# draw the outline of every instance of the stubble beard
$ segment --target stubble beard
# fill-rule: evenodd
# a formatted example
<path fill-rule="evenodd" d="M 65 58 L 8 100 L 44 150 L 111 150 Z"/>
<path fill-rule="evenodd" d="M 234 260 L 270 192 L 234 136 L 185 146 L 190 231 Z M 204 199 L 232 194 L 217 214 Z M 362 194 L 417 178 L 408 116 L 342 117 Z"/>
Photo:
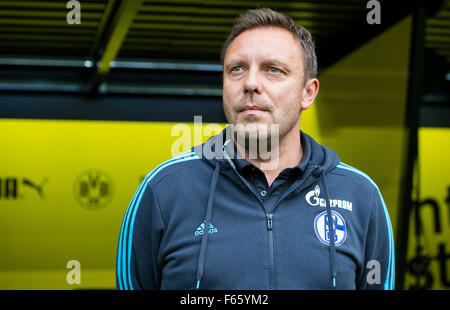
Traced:
<path fill-rule="evenodd" d="M 225 115 L 229 124 L 231 125 L 233 141 L 240 146 L 244 150 L 249 158 L 263 160 L 267 160 L 269 155 L 260 153 L 261 150 L 271 153 L 273 155 L 274 151 L 277 151 L 284 138 L 291 132 L 296 125 L 300 116 L 301 109 L 291 109 L 285 112 L 279 121 L 273 119 L 273 109 L 269 112 L 265 112 L 270 114 L 270 121 L 261 122 L 261 120 L 249 121 L 245 122 L 237 119 L 239 115 L 237 110 L 233 109 L 234 114 L 230 113 L 224 108 Z"/>

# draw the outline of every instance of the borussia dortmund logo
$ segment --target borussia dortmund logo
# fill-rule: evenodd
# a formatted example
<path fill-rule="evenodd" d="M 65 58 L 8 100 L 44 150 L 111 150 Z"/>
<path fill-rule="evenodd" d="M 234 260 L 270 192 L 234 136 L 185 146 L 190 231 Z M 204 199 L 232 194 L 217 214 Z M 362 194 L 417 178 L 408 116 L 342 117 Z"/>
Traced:
<path fill-rule="evenodd" d="M 103 207 L 108 204 L 111 199 L 113 192 L 113 186 L 112 179 L 103 171 L 99 169 L 89 169 L 80 174 L 76 179 L 74 183 L 74 195 L 77 202 L 87 209 L 95 210 Z"/>

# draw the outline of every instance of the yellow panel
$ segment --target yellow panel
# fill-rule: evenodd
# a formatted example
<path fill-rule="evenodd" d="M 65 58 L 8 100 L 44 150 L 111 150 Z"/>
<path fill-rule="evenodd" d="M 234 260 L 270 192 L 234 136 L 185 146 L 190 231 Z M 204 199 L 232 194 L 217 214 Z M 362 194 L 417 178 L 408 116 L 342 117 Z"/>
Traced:
<path fill-rule="evenodd" d="M 450 128 L 419 128 L 419 146 L 418 165 L 420 180 L 420 195 L 419 200 L 423 205 L 420 209 L 420 218 L 423 224 L 423 232 L 419 238 L 422 248 L 421 255 L 430 258 L 429 267 L 419 279 L 413 262 L 417 260 L 416 246 L 418 241 L 415 232 L 414 213 L 410 218 L 410 228 L 407 254 L 408 272 L 405 278 L 405 288 L 418 285 L 424 289 L 450 289 L 450 216 L 449 212 L 450 202 L 450 165 L 449 161 L 450 145 Z M 434 221 L 435 212 L 432 205 L 436 205 L 439 216 L 438 222 Z M 438 227 L 441 231 L 436 231 Z"/>
<path fill-rule="evenodd" d="M 0 266 L 0 289 L 17 289 L 115 288 L 114 270 L 117 244 L 122 220 L 126 208 L 143 177 L 160 163 L 177 154 L 188 149 L 194 142 L 194 125 L 189 123 L 190 139 L 172 154 L 172 144 L 180 140 L 180 132 L 171 133 L 174 123 L 106 122 L 94 121 L 14 120 L 1 119 L 0 124 L 0 137 L 3 147 L 0 156 L 0 240 L 1 247 Z M 66 281 L 67 272 L 66 263 L 72 259 L 81 262 L 81 285 L 69 285 Z M 89 196 L 81 190 L 81 183 L 89 186 Z M 101 182 L 105 184 L 106 191 L 99 192 Z M 196 142 L 201 143 L 209 137 L 210 133 Z M 89 171 L 101 171 L 97 173 L 85 174 Z M 90 204 L 87 197 L 92 199 Z"/>

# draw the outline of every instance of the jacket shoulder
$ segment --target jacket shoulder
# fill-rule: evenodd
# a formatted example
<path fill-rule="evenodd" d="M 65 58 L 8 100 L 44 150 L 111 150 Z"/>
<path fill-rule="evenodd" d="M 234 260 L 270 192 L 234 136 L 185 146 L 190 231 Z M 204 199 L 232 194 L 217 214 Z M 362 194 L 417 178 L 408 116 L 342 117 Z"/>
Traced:
<path fill-rule="evenodd" d="M 357 184 L 367 191 L 369 192 L 380 191 L 377 185 L 367 174 L 356 168 L 346 164 L 340 161 L 336 166 L 334 170 L 335 173 L 350 178 L 353 182 Z"/>
<path fill-rule="evenodd" d="M 151 171 L 145 176 L 145 180 L 148 180 L 152 185 L 156 185 L 158 183 L 163 179 L 172 174 L 179 169 L 189 167 L 195 168 L 202 159 L 192 151 L 188 151 L 180 154 L 165 161 L 160 164 Z"/>

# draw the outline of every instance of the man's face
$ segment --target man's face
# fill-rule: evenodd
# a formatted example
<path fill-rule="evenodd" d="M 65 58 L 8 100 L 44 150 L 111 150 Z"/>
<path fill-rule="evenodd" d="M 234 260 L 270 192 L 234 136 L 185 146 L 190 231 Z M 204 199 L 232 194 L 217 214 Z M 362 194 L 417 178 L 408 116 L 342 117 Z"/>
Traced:
<path fill-rule="evenodd" d="M 270 138 L 270 124 L 279 124 L 279 140 L 294 128 L 298 130 L 301 107 L 303 75 L 303 56 L 300 44 L 290 32 L 284 29 L 276 27 L 263 27 L 245 31 L 235 38 L 227 50 L 224 61 L 223 100 L 225 115 L 229 123 L 236 125 L 244 125 L 245 131 L 238 132 L 238 135 L 245 135 L 246 140 L 250 137 L 256 137 L 259 128 L 266 127 Z"/>

